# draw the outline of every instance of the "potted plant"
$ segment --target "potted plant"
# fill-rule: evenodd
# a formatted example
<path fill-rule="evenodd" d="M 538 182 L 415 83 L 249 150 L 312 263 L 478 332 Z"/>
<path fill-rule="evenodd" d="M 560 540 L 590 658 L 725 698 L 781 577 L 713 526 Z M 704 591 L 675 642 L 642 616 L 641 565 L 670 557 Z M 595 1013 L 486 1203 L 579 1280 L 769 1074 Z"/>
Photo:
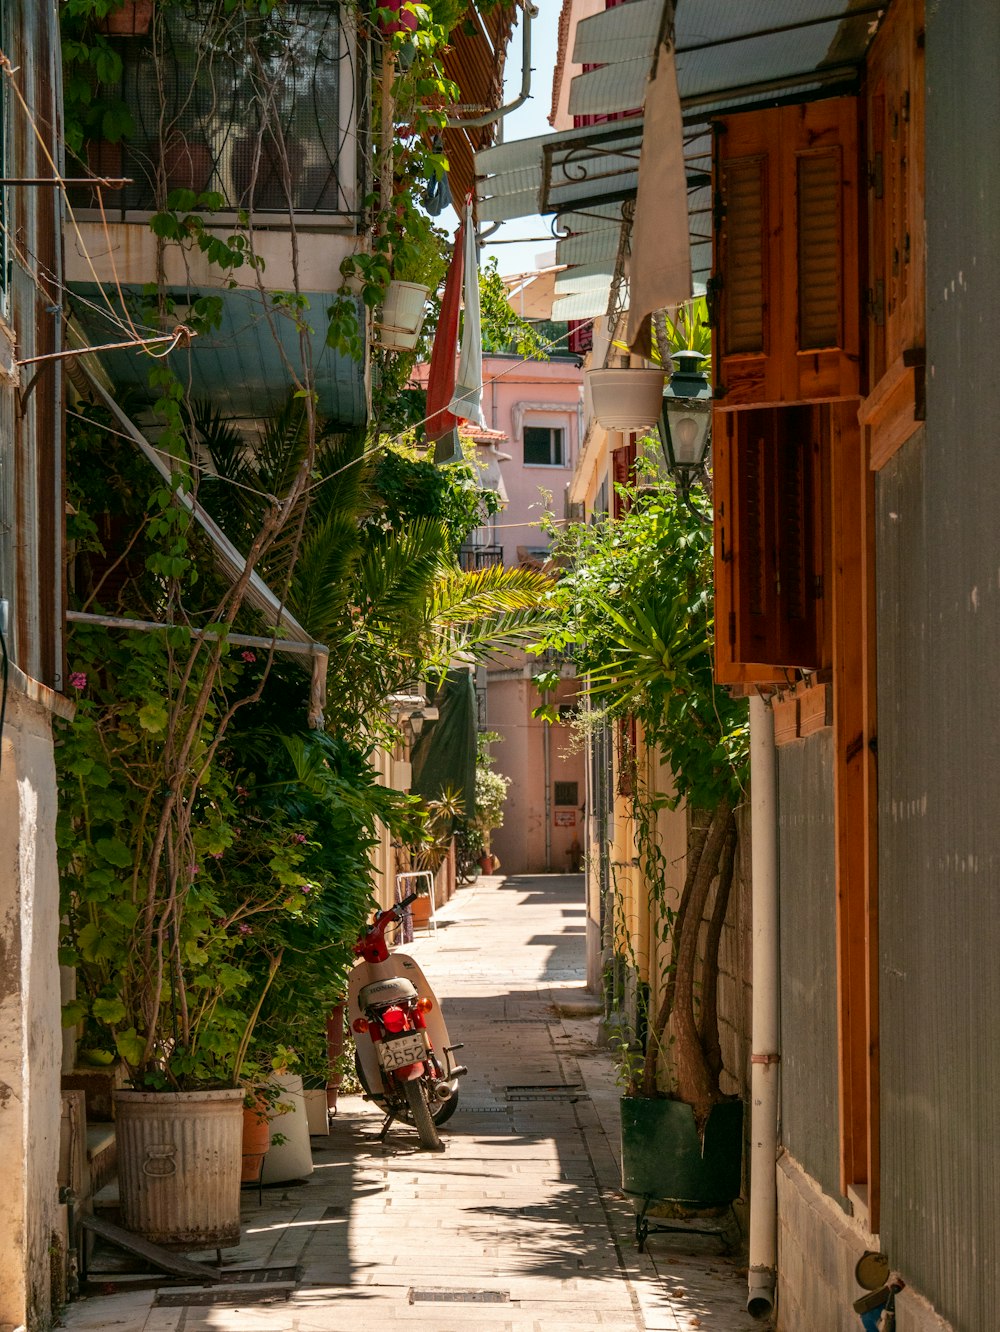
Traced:
<path fill-rule="evenodd" d="M 239 686 L 252 654 L 229 654 L 214 688 L 209 662 L 183 654 L 179 635 L 122 635 L 88 627 L 73 636 L 77 717 L 64 733 L 60 748 L 62 885 L 64 930 L 62 961 L 77 968 L 77 998 L 65 1010 L 65 1021 L 82 1028 L 81 1045 L 93 1063 L 124 1062 L 130 1085 L 114 1094 L 120 1184 L 125 1226 L 159 1244 L 186 1249 L 224 1246 L 238 1240 L 244 1097 L 243 1076 L 257 1019 L 281 961 L 281 941 L 272 923 L 304 914 L 309 882 L 298 870 L 307 850 L 281 819 L 254 815 L 226 763 L 204 764 L 180 829 L 164 820 L 150 792 L 163 790 L 170 706 L 191 723 L 197 752 L 212 752 L 221 700 Z M 194 711 L 199 698 L 209 701 L 200 715 Z"/>
<path fill-rule="evenodd" d="M 616 341 L 613 345 L 622 355 L 625 363 L 621 366 L 588 369 L 585 373 L 594 415 L 605 428 L 628 432 L 645 432 L 660 420 L 665 376 L 670 367 L 673 354 L 683 351 L 698 352 L 707 368 L 711 355 L 711 331 L 708 325 L 706 299 L 700 298 L 679 307 L 672 317 L 663 311 L 653 317 L 650 353 L 651 367 L 631 367 L 629 347 Z"/>
<path fill-rule="evenodd" d="M 660 416 L 665 378 L 663 368 L 602 367 L 586 370 L 585 377 L 594 416 L 604 428 L 625 432 L 642 432 L 650 428 Z"/>
<path fill-rule="evenodd" d="M 730 1202 L 740 1191 L 743 1106 L 740 1097 L 724 1093 L 717 995 L 720 943 L 734 875 L 737 840 L 735 809 L 748 781 L 748 729 L 745 704 L 713 685 L 711 649 L 711 530 L 665 480 L 624 491 L 625 513 L 613 524 L 574 527 L 560 542 L 569 567 L 556 593 L 558 629 L 541 646 L 563 648 L 573 643 L 580 675 L 588 684 L 592 707 L 589 724 L 609 724 L 618 732 L 620 785 L 633 831 L 642 884 L 612 891 L 610 901 L 620 993 L 639 996 L 617 1004 L 622 1102 L 622 1180 L 626 1192 L 703 1208 Z M 643 905 L 648 899 L 652 934 L 661 942 L 662 974 L 645 975 L 633 954 L 628 921 Z M 662 850 L 661 811 L 681 805 L 686 809 L 687 853 L 683 883 L 673 883 L 673 864 Z M 633 727 L 616 722 L 635 719 L 636 746 L 627 739 Z"/>
<path fill-rule="evenodd" d="M 105 34 L 120 36 L 147 35 L 150 29 L 153 13 L 153 0 L 95 0 L 94 12 L 97 17 L 97 30 Z"/>

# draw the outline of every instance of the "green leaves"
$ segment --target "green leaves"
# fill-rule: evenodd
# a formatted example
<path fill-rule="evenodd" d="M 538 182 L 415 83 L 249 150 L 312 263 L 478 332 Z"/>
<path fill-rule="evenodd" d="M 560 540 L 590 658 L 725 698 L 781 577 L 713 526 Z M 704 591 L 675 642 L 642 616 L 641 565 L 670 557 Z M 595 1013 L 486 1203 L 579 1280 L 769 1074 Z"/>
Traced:
<path fill-rule="evenodd" d="M 165 704 L 161 699 L 145 703 L 139 710 L 138 717 L 141 728 L 154 734 L 159 734 L 163 732 L 167 724 L 168 714 Z"/>
<path fill-rule="evenodd" d="M 735 798 L 747 781 L 748 733 L 746 705 L 715 686 L 712 675 L 711 528 L 699 521 L 664 482 L 657 491 L 624 491 L 631 507 L 616 521 L 597 526 L 576 525 L 556 540 L 556 552 L 569 568 L 550 597 L 554 624 L 541 645 L 561 651 L 571 648 L 594 702 L 611 718 L 632 715 L 640 721 L 647 740 L 670 766 L 678 795 L 698 807 L 713 809 L 724 792 Z"/>
<path fill-rule="evenodd" d="M 132 853 L 124 841 L 117 837 L 104 837 L 98 839 L 94 844 L 94 849 L 98 856 L 110 864 L 123 868 L 132 866 L 133 862 Z"/>

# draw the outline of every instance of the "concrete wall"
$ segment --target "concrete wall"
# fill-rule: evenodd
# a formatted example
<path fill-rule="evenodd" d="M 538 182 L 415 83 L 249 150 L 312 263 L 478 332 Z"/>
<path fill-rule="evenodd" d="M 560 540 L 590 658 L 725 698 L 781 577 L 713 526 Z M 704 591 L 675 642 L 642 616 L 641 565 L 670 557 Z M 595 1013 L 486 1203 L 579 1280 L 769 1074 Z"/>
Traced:
<path fill-rule="evenodd" d="M 49 713 L 15 685 L 10 689 L 0 751 L 0 1178 L 0 1326 L 25 1324 L 32 1330 L 50 1325 L 50 1243 L 61 1234 L 63 1220 L 56 1196 L 61 1108 L 60 1071 L 62 1054 L 59 977 L 57 963 L 59 896 L 55 846 L 56 784 Z"/>
<path fill-rule="evenodd" d="M 861 1292 L 854 1275 L 855 1264 L 866 1250 L 879 1249 L 879 1242 L 852 1219 L 819 1186 L 787 1151 L 777 1163 L 779 1268 L 782 1275 L 777 1304 L 777 1332 L 857 1332 L 861 1322 L 851 1306 Z M 918 1291 L 908 1286 L 896 1300 L 896 1332 L 953 1332 L 952 1326 L 940 1318 Z M 974 1328 L 969 1324 L 969 1332 L 986 1332 L 985 1326 Z"/>

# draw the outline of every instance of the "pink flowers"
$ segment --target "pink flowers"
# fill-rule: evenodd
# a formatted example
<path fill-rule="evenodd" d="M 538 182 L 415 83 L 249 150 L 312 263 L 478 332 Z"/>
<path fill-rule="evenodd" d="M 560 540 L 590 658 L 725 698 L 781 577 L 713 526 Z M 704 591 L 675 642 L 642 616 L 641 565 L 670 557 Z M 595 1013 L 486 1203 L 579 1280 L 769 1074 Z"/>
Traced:
<path fill-rule="evenodd" d="M 70 674 L 68 682 L 71 687 L 78 690 L 83 690 L 87 685 L 87 677 L 86 673 L 77 671 Z"/>
<path fill-rule="evenodd" d="M 252 934 L 252 929 L 247 923 L 240 923 L 237 928 L 240 935 L 245 936 Z"/>
<path fill-rule="evenodd" d="M 301 844 L 305 843 L 307 839 L 305 834 L 299 832 L 294 834 L 293 835 L 292 840 L 297 843 Z"/>
<path fill-rule="evenodd" d="M 254 652 L 246 650 L 241 653 L 242 660 L 247 663 L 251 664 L 256 662 L 257 658 Z"/>

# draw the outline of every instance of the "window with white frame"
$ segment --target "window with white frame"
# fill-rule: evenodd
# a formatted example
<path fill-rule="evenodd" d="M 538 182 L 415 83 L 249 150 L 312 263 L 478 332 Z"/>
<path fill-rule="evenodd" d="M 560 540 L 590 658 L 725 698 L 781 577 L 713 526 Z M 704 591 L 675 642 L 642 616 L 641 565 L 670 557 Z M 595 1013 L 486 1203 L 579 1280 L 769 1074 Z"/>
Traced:
<path fill-rule="evenodd" d="M 523 460 L 526 465 L 563 466 L 566 460 L 565 451 L 565 429 L 560 426 L 538 425 L 525 425 L 523 432 Z"/>

